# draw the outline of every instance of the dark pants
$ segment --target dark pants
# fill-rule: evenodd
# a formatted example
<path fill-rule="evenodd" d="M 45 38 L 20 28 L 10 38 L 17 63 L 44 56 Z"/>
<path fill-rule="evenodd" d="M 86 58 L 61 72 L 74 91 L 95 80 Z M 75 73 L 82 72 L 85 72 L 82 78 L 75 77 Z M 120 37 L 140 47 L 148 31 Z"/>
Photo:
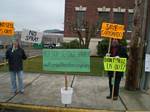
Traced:
<path fill-rule="evenodd" d="M 114 97 L 118 97 L 119 95 L 120 82 L 122 77 L 123 73 L 116 73 L 116 75 L 114 87 Z M 109 79 L 109 86 L 110 92 L 110 96 L 112 96 L 112 91 L 113 87 L 112 82 L 113 75 L 108 75 Z"/>

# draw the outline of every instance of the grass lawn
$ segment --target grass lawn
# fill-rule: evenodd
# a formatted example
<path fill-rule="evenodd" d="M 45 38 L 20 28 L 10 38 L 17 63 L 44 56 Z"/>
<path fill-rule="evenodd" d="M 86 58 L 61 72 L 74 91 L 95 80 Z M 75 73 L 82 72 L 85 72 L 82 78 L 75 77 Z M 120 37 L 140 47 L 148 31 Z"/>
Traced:
<path fill-rule="evenodd" d="M 61 74 L 65 74 L 62 72 L 51 72 L 43 71 L 42 68 L 42 57 L 40 56 L 38 57 L 26 60 L 24 63 L 24 71 L 27 72 L 31 72 L 46 73 L 52 73 Z M 103 65 L 102 58 L 96 57 L 92 57 L 90 58 L 91 66 L 91 72 L 89 73 L 74 73 L 70 72 L 67 74 L 72 74 L 87 75 L 91 75 L 102 76 L 104 72 L 103 69 Z M 0 66 L 0 71 L 8 71 L 8 69 L 7 65 L 3 66 Z"/>

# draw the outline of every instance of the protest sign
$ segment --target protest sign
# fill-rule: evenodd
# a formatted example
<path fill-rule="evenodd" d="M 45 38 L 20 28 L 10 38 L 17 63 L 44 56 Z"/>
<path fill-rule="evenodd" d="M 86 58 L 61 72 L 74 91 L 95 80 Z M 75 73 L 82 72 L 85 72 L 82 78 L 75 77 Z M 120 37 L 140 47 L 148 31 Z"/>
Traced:
<path fill-rule="evenodd" d="M 112 71 L 125 72 L 126 71 L 126 67 L 127 59 L 126 58 L 122 58 L 110 57 L 106 57 L 108 56 L 104 57 L 104 70 L 107 71 Z"/>
<path fill-rule="evenodd" d="M 90 57 L 89 50 L 87 49 L 44 49 L 43 52 L 43 69 L 47 71 L 54 71 L 71 72 L 90 72 Z"/>
<path fill-rule="evenodd" d="M 43 33 L 42 32 L 38 32 L 31 30 L 24 29 L 22 32 L 21 39 L 21 41 L 31 43 L 41 43 L 42 41 Z"/>
<path fill-rule="evenodd" d="M 145 61 L 145 70 L 146 72 L 150 72 L 150 54 L 146 54 L 145 58 L 146 56 Z"/>
<path fill-rule="evenodd" d="M 14 34 L 14 23 L 11 21 L 0 21 L 0 36 L 13 36 Z"/>
<path fill-rule="evenodd" d="M 123 37 L 123 33 L 125 32 L 124 27 L 124 25 L 115 24 L 109 23 L 104 23 L 106 22 L 102 23 L 101 34 L 102 37 L 112 38 L 117 39 L 122 39 Z"/>

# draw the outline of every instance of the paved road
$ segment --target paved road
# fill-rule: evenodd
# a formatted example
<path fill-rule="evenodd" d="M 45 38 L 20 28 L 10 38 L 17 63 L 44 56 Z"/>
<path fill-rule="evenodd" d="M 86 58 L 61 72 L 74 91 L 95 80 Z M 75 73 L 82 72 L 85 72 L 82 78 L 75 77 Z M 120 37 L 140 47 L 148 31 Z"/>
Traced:
<path fill-rule="evenodd" d="M 0 50 L 0 63 L 4 62 L 5 56 L 5 51 L 4 50 Z"/>
<path fill-rule="evenodd" d="M 26 54 L 29 56 L 31 56 L 42 55 L 42 50 L 35 49 L 27 50 L 25 49 Z"/>
<path fill-rule="evenodd" d="M 34 49 L 32 49 L 28 50 L 30 49 L 25 49 L 26 54 L 29 56 L 33 56 L 42 55 L 42 50 Z M 5 58 L 5 54 L 6 50 L 4 50 L 0 49 L 0 63 L 3 63 Z"/>

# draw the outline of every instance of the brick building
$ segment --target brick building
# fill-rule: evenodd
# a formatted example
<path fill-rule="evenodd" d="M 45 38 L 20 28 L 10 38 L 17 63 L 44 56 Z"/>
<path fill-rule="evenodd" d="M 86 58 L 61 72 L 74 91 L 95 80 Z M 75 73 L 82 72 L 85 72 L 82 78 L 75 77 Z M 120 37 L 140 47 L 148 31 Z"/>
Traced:
<path fill-rule="evenodd" d="M 106 21 L 109 22 L 114 21 L 114 23 L 124 24 L 126 26 L 126 30 L 129 32 L 132 30 L 131 23 L 133 15 L 134 1 L 136 0 L 66 0 L 65 3 L 65 15 L 64 36 L 67 37 L 71 37 L 76 36 L 70 31 L 68 23 L 76 23 L 78 27 L 82 28 L 82 21 L 87 21 L 91 24 L 97 24 L 101 25 L 102 21 Z"/>
<path fill-rule="evenodd" d="M 64 33 L 64 37 L 76 37 L 76 36 L 70 29 L 70 28 L 69 24 L 71 23 L 76 24 L 76 27 L 80 28 L 84 32 L 83 21 L 86 21 L 92 25 L 96 25 L 96 24 L 100 27 L 102 22 L 104 21 L 108 22 L 112 22 L 125 25 L 126 33 L 125 32 L 125 37 L 129 39 L 132 31 L 132 22 L 134 10 L 134 4 L 135 0 L 65 0 L 65 14 Z M 99 41 L 97 40 L 91 39 L 95 42 Z M 100 38 L 96 38 L 94 39 L 98 39 Z M 94 45 L 98 45 L 96 44 L 94 43 Z M 93 44 L 92 47 L 94 47 Z"/>

